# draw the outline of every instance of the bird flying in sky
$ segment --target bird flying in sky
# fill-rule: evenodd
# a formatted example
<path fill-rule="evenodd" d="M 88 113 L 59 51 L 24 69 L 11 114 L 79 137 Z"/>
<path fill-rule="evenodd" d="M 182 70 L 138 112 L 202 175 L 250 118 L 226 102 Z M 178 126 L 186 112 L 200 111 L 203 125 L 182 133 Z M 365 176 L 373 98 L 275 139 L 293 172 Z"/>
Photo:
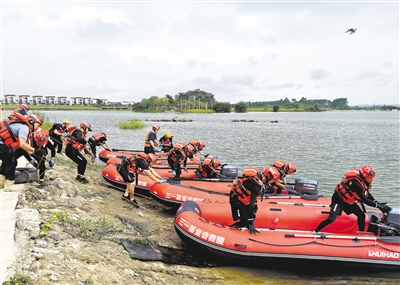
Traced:
<path fill-rule="evenodd" d="M 344 33 L 349 33 L 349 35 L 351 35 L 355 33 L 357 29 L 351 28 L 349 29 Z"/>

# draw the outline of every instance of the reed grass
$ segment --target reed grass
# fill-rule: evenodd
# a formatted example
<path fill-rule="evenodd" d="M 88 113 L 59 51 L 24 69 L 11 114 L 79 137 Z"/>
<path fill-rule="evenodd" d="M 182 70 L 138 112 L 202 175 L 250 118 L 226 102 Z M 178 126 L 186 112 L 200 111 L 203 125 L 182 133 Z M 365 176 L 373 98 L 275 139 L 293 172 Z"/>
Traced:
<path fill-rule="evenodd" d="M 120 122 L 117 126 L 121 129 L 141 129 L 147 126 L 146 124 L 139 120 L 135 119 L 129 119 L 131 120 Z"/>

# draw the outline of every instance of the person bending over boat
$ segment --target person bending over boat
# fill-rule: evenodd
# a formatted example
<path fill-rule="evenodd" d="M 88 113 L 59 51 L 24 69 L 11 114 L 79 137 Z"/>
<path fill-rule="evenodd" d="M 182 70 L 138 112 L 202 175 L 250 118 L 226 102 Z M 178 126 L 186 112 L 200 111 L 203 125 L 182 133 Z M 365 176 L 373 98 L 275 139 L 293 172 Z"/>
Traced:
<path fill-rule="evenodd" d="M 173 136 L 171 132 L 167 131 L 164 136 L 161 137 L 159 141 L 160 141 L 160 143 L 161 151 L 165 152 L 169 152 L 173 147 L 173 141 L 172 143 Z"/>
<path fill-rule="evenodd" d="M 155 154 L 155 146 L 158 145 L 159 145 L 159 143 L 157 139 L 157 134 L 160 129 L 161 128 L 157 125 L 153 125 L 151 130 L 147 132 L 145 137 L 144 152 L 147 154 L 151 153 Z"/>
<path fill-rule="evenodd" d="M 296 165 L 292 162 L 286 163 L 280 160 L 274 162 L 274 164 L 265 168 L 262 172 L 262 179 L 266 186 L 266 193 L 271 193 L 275 195 L 280 194 L 284 190 L 293 190 L 293 185 L 287 185 L 286 180 L 286 175 L 296 173 Z"/>
<path fill-rule="evenodd" d="M 15 173 L 17 165 L 17 159 L 26 153 L 31 154 L 34 152 L 34 148 L 29 145 L 28 141 L 31 133 L 37 130 L 43 123 L 42 119 L 38 116 L 34 114 L 30 114 L 26 116 L 16 113 L 17 119 L 7 119 L 0 122 L 0 159 L 1 163 L 0 174 L 0 188 L 5 188 L 6 180 L 13 181 L 15 178 Z"/>
<path fill-rule="evenodd" d="M 77 164 L 77 170 L 78 174 L 76 180 L 84 184 L 90 183 L 85 177 L 84 174 L 86 169 L 87 163 L 87 159 L 80 153 L 84 149 L 91 154 L 91 150 L 86 140 L 86 135 L 91 129 L 91 124 L 84 121 L 80 123 L 80 129 L 74 126 L 70 126 L 68 130 L 69 130 L 69 134 L 65 142 L 66 146 L 65 152 L 68 157 Z M 92 154 L 92 161 L 94 161 L 94 158 Z"/>
<path fill-rule="evenodd" d="M 183 142 L 180 142 L 175 145 L 173 149 L 169 152 L 167 160 L 169 165 L 170 166 L 172 171 L 172 175 L 176 178 L 180 178 L 181 172 L 181 164 L 183 164 L 185 172 L 188 172 L 186 165 L 187 163 L 187 159 L 194 155 L 194 147 L 190 144 L 185 145 Z"/>
<path fill-rule="evenodd" d="M 46 161 L 47 149 L 51 150 L 51 158 L 49 162 L 49 166 L 52 167 L 55 165 L 55 157 L 56 151 L 54 147 L 49 140 L 49 132 L 48 130 L 40 128 L 36 130 L 31 138 L 30 143 L 35 149 L 34 153 L 30 156 L 26 151 L 24 157 L 33 164 L 35 168 L 39 168 L 39 186 L 40 188 L 45 186 L 44 178 L 46 169 L 45 163 Z M 34 162 L 32 161 L 32 157 L 36 161 Z"/>
<path fill-rule="evenodd" d="M 229 201 L 231 206 L 232 217 L 235 222 L 231 227 L 241 227 L 246 226 L 251 234 L 255 234 L 259 232 L 254 226 L 254 221 L 256 217 L 256 213 L 258 209 L 257 204 L 257 196 L 260 195 L 264 187 L 263 183 L 259 177 L 259 173 L 257 168 L 253 167 L 245 167 L 242 176 L 237 178 L 234 182 L 231 189 L 230 193 L 230 197 Z"/>
<path fill-rule="evenodd" d="M 375 169 L 371 166 L 365 165 L 357 169 L 353 169 L 345 173 L 344 178 L 335 188 L 330 207 L 330 212 L 328 218 L 322 221 L 313 232 L 317 233 L 327 226 L 335 221 L 338 215 L 340 215 L 343 211 L 348 215 L 353 214 L 357 216 L 357 220 L 359 231 L 364 231 L 365 223 L 365 212 L 366 212 L 364 204 L 380 209 L 384 214 L 390 211 L 390 208 L 384 203 L 380 203 L 376 201 L 369 191 L 372 185 L 372 181 L 376 175 Z"/>
<path fill-rule="evenodd" d="M 198 177 L 211 178 L 215 178 L 219 176 L 220 172 L 220 160 L 217 158 L 212 157 L 214 156 L 208 155 L 200 165 L 198 171 L 197 169 L 196 173 Z"/>
<path fill-rule="evenodd" d="M 102 132 L 104 133 L 97 133 L 93 135 L 88 139 L 88 143 L 92 151 L 92 153 L 96 158 L 96 146 L 100 146 L 104 148 L 104 149 L 111 150 L 111 148 L 108 143 L 107 140 L 107 136 L 108 136 L 106 132 Z"/>
<path fill-rule="evenodd" d="M 136 185 L 138 178 L 139 168 L 150 178 L 154 181 L 159 182 L 166 182 L 156 171 L 151 168 L 151 165 L 156 162 L 157 159 L 155 155 L 151 153 L 150 154 L 140 153 L 137 155 L 132 155 L 122 160 L 120 164 L 116 167 L 118 172 L 126 183 L 126 188 L 125 192 L 122 196 L 122 199 L 138 207 L 140 206 L 134 196 L 135 185 Z"/>
<path fill-rule="evenodd" d="M 30 109 L 29 105 L 25 104 L 21 104 L 18 108 L 12 111 L 8 117 L 9 120 L 18 119 L 18 115 L 19 114 L 20 115 L 24 116 L 28 116 L 28 112 Z"/>
<path fill-rule="evenodd" d="M 199 140 L 193 140 L 188 143 L 193 146 L 194 149 L 193 154 L 189 158 L 194 161 L 200 161 L 200 158 L 196 156 L 197 153 L 202 154 L 200 155 L 205 156 L 203 152 L 202 151 L 205 147 L 205 143 L 203 141 Z"/>
<path fill-rule="evenodd" d="M 57 149 L 57 154 L 62 154 L 62 145 L 63 147 L 62 135 L 66 134 L 68 126 L 70 125 L 70 121 L 68 119 L 64 119 L 62 123 L 61 124 L 57 123 L 54 123 L 50 129 L 49 131 L 49 135 L 51 139 L 53 142 L 54 147 Z"/>

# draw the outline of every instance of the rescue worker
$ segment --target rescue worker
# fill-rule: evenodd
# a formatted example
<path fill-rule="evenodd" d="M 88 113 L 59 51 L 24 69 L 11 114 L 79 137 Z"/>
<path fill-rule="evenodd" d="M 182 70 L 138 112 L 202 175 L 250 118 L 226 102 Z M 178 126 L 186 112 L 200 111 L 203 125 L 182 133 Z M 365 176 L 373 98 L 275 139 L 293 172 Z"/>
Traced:
<path fill-rule="evenodd" d="M 37 167 L 35 164 L 34 166 L 39 169 L 39 187 L 43 187 L 47 185 L 45 185 L 44 179 L 46 168 L 45 164 L 46 160 L 47 153 L 47 149 L 50 149 L 51 153 L 51 158 L 49 162 L 49 166 L 52 167 L 55 165 L 55 154 L 56 152 L 54 147 L 49 141 L 49 130 L 38 128 L 34 133 L 31 139 L 32 145 L 35 149 L 35 150 L 32 156 L 36 161 Z M 26 153 L 25 157 L 29 162 L 33 159 Z"/>
<path fill-rule="evenodd" d="M 202 153 L 203 148 L 204 150 L 205 144 L 203 141 L 199 140 L 193 140 L 188 143 L 190 144 L 194 147 L 194 151 L 192 156 L 190 157 L 188 157 L 194 161 L 200 161 L 200 158 L 197 156 L 194 155 L 198 153 L 201 154 L 203 156 L 205 156 L 203 152 Z"/>
<path fill-rule="evenodd" d="M 343 211 L 348 215 L 353 214 L 357 216 L 357 220 L 359 231 L 364 231 L 365 227 L 365 212 L 366 212 L 364 204 L 380 209 L 384 214 L 390 211 L 390 208 L 384 203 L 380 203 L 374 199 L 370 192 L 373 180 L 376 175 L 375 169 L 369 165 L 364 165 L 357 169 L 353 169 L 345 173 L 344 178 L 335 188 L 332 197 L 329 216 L 318 225 L 314 231 L 315 233 L 319 233 L 324 228 L 335 221 L 338 215 L 340 215 Z M 319 234 L 323 237 L 325 235 Z"/>
<path fill-rule="evenodd" d="M 203 161 L 200 165 L 198 171 L 197 169 L 196 173 L 198 177 L 211 178 L 215 178 L 219 176 L 220 172 L 220 160 L 217 158 L 212 157 L 214 156 L 208 155 Z"/>
<path fill-rule="evenodd" d="M 266 186 L 265 193 L 271 193 L 275 195 L 281 194 L 282 190 L 292 190 L 295 188 L 291 185 L 287 185 L 286 180 L 286 175 L 296 173 L 296 165 L 292 162 L 286 163 L 280 160 L 274 162 L 272 166 L 267 166 L 262 172 L 262 181 Z"/>
<path fill-rule="evenodd" d="M 67 129 L 70 124 L 70 122 L 68 119 L 64 119 L 62 123 L 61 124 L 57 123 L 54 123 L 50 129 L 49 132 L 50 137 L 53 142 L 53 144 L 57 151 L 57 154 L 62 154 L 62 149 L 63 145 L 62 136 L 66 135 L 67 133 Z"/>
<path fill-rule="evenodd" d="M 77 164 L 77 170 L 78 174 L 76 180 L 84 184 L 90 183 L 85 177 L 84 174 L 86 169 L 87 163 L 87 159 L 80 153 L 84 148 L 88 153 L 92 155 L 92 162 L 94 161 L 94 157 L 88 144 L 86 140 L 86 135 L 91 129 L 91 124 L 87 122 L 81 121 L 79 130 L 76 126 L 70 126 L 68 129 L 69 134 L 65 142 L 66 146 L 65 152 L 67 156 Z"/>
<path fill-rule="evenodd" d="M 235 222 L 231 227 L 236 227 L 240 228 L 244 226 L 248 229 L 250 234 L 255 234 L 259 232 L 254 226 L 256 215 L 258 209 L 257 204 L 257 196 L 260 195 L 264 187 L 263 183 L 259 177 L 260 175 L 257 168 L 248 166 L 244 168 L 242 176 L 237 178 L 234 182 L 231 189 L 229 202 L 231 207 L 232 217 Z"/>
<path fill-rule="evenodd" d="M 161 177 L 156 171 L 151 168 L 151 165 L 156 162 L 157 159 L 155 155 L 151 153 L 150 154 L 140 153 L 137 155 L 132 155 L 122 160 L 120 164 L 116 167 L 118 172 L 126 183 L 126 188 L 125 192 L 122 196 L 122 199 L 132 204 L 137 207 L 139 207 L 138 203 L 134 196 L 135 186 L 138 180 L 139 167 L 142 172 L 154 181 L 159 182 L 165 182 L 166 180 Z"/>
<path fill-rule="evenodd" d="M 93 135 L 88 139 L 88 143 L 91 149 L 93 155 L 96 157 L 96 146 L 100 146 L 104 148 L 105 149 L 111 150 L 111 148 L 108 143 L 107 140 L 107 136 L 108 136 L 106 132 L 102 132 L 104 133 L 97 133 Z"/>
<path fill-rule="evenodd" d="M 170 151 L 173 147 L 173 143 L 172 140 L 173 136 L 171 132 L 167 131 L 164 136 L 161 137 L 159 141 L 160 141 L 161 151 L 166 152 Z"/>
<path fill-rule="evenodd" d="M 160 129 L 161 128 L 157 125 L 153 125 L 150 131 L 147 132 L 145 137 L 144 152 L 148 154 L 148 153 L 152 153 L 155 154 L 155 147 L 159 145 L 159 143 L 157 139 L 157 134 Z"/>
<path fill-rule="evenodd" d="M 30 109 L 30 107 L 26 104 L 21 104 L 18 109 L 13 110 L 11 114 L 9 115 L 8 119 L 16 119 L 16 113 L 17 113 L 23 116 L 27 116 Z"/>
<path fill-rule="evenodd" d="M 176 178 L 180 178 L 181 172 L 181 164 L 183 164 L 185 172 L 188 172 L 186 165 L 187 163 L 187 158 L 194 155 L 194 149 L 193 145 L 189 144 L 186 145 L 182 142 L 178 142 L 180 143 L 175 144 L 174 148 L 169 152 L 167 159 L 168 163 L 171 168 L 172 172 L 172 175 Z"/>
<path fill-rule="evenodd" d="M 17 164 L 17 159 L 26 153 L 30 155 L 34 153 L 34 148 L 29 145 L 28 141 L 31 133 L 37 130 L 42 124 L 42 120 L 39 116 L 32 114 L 25 116 L 19 114 L 17 119 L 7 120 L 0 121 L 0 159 L 2 162 L 0 172 L 0 188 L 4 188 L 6 179 L 13 181 L 15 178 L 15 171 Z"/>

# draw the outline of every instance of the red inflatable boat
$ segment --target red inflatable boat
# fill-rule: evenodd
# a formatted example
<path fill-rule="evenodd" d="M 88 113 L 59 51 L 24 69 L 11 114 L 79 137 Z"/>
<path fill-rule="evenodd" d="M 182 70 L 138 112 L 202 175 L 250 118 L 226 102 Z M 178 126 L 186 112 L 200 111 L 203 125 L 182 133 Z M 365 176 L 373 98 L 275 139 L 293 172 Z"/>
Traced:
<path fill-rule="evenodd" d="M 199 249 L 202 254 L 208 253 L 215 257 L 221 258 L 238 265 L 248 266 L 252 264 L 275 264 L 281 260 L 286 267 L 291 260 L 298 267 L 314 262 L 317 266 L 329 261 L 338 265 L 359 264 L 365 266 L 377 266 L 399 271 L 400 267 L 400 206 L 393 207 L 386 220 L 381 220 L 382 214 L 376 211 L 368 211 L 367 220 L 369 232 L 356 232 L 356 221 L 354 215 L 343 215 L 338 217 L 336 222 L 326 228 L 324 236 L 311 233 L 315 226 L 326 217 L 329 208 L 321 206 L 301 206 L 273 204 L 259 203 L 260 208 L 255 221 L 255 225 L 259 233 L 251 235 L 247 229 L 231 228 L 230 209 L 226 203 L 188 201 L 182 204 L 174 219 L 174 227 L 181 239 L 190 246 Z M 328 230 L 335 233 L 327 233 Z"/>
<path fill-rule="evenodd" d="M 110 158 L 131 156 L 129 155 L 143 153 L 143 150 L 139 151 L 140 150 L 134 150 L 114 149 L 110 150 L 104 149 L 100 151 L 98 155 L 99 159 L 106 163 Z M 156 152 L 157 160 L 166 160 L 167 158 L 167 153 L 161 152 Z"/>
<path fill-rule="evenodd" d="M 228 201 L 229 195 L 233 181 L 232 178 L 226 179 L 210 179 L 206 180 L 197 181 L 181 179 L 183 180 L 169 180 L 168 182 L 161 184 L 154 184 L 150 189 L 150 193 L 155 200 L 169 207 L 178 208 L 180 204 L 186 201 L 200 201 L 207 200 L 216 201 L 214 200 Z M 295 200 L 299 199 L 313 201 L 312 203 L 319 200 L 318 191 L 318 182 L 308 179 L 297 179 L 294 186 L 299 190 L 299 194 L 288 194 L 288 191 L 283 190 L 281 195 L 276 196 L 264 194 L 264 199 L 284 199 L 286 200 L 291 199 Z M 308 185 L 308 189 L 304 189 L 304 185 Z M 325 203 L 329 204 L 330 200 L 329 199 Z"/>
<path fill-rule="evenodd" d="M 126 187 L 126 184 L 123 179 L 118 172 L 115 164 L 108 164 L 102 171 L 102 175 L 103 179 L 112 185 L 124 191 Z M 150 196 L 149 191 L 150 187 L 154 184 L 159 184 L 152 180 L 147 176 L 139 172 L 138 182 L 135 188 L 139 190 L 138 193 L 145 195 Z M 156 169 L 157 173 L 162 177 L 169 178 L 173 178 L 171 169 Z M 182 176 L 189 178 L 191 177 L 195 179 L 196 175 L 194 170 L 189 170 L 188 173 L 182 171 Z"/>

